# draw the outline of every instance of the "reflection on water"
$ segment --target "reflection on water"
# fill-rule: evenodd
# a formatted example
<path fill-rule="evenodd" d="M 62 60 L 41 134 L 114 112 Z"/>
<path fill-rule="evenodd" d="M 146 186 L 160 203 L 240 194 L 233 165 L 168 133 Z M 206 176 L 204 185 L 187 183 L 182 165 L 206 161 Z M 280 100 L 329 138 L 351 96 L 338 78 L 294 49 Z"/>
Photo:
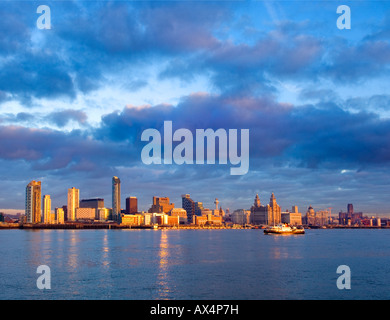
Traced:
<path fill-rule="evenodd" d="M 160 239 L 159 252 L 158 254 L 159 258 L 159 266 L 157 280 L 158 278 L 158 291 L 159 299 L 168 299 L 170 291 L 168 279 L 168 268 L 169 250 L 168 237 L 169 231 L 165 230 L 161 230 L 161 235 Z"/>
<path fill-rule="evenodd" d="M 105 269 L 108 269 L 110 265 L 109 252 L 108 234 L 107 233 L 108 230 L 104 230 L 105 232 L 103 236 L 102 243 L 102 264 Z"/>
<path fill-rule="evenodd" d="M 76 272 L 78 267 L 78 262 L 79 248 L 78 243 L 79 245 L 79 231 L 75 230 L 70 230 L 70 232 L 69 237 L 70 235 L 68 251 L 66 255 L 68 262 L 69 271 L 72 272 Z"/>
<path fill-rule="evenodd" d="M 0 230 L 0 299 L 204 299 L 371 299 L 389 299 L 390 247 L 390 230 L 309 230 L 304 236 L 280 237 L 268 237 L 255 230 L 215 230 L 209 231 L 187 230 L 125 230 Z M 337 267 L 342 264 L 348 265 L 352 271 L 354 288 L 347 294 L 336 288 Z M 45 292 L 36 288 L 37 266 L 47 264 L 51 269 L 52 289 Z"/>

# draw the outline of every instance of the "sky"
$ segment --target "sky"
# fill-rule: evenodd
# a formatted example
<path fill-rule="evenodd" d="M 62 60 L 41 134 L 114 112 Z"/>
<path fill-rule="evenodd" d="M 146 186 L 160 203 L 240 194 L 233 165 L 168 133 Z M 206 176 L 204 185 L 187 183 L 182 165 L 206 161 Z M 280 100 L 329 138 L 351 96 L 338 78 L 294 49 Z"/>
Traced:
<path fill-rule="evenodd" d="M 355 210 L 375 215 L 390 215 L 389 199 L 390 183 L 390 96 L 389 89 L 390 61 L 390 1 L 345 1 L 351 10 L 351 29 L 339 29 L 337 25 L 339 1 L 58 1 L 46 2 L 50 9 L 50 29 L 38 29 L 37 1 L 2 1 L 0 6 L 0 176 L 4 184 L 0 196 L 0 208 L 24 211 L 26 185 L 32 180 L 42 181 L 42 194 L 51 194 L 53 208 L 65 205 L 68 187 L 80 188 L 80 199 L 102 197 L 111 208 L 111 178 L 116 175 L 121 179 L 122 207 L 127 196 L 137 196 L 140 210 L 149 210 L 153 196 L 168 196 L 176 207 L 181 207 L 181 194 L 187 194 L 211 208 L 216 197 L 224 210 L 249 209 L 258 193 L 262 204 L 268 203 L 272 191 L 284 211 L 296 204 L 304 214 L 310 204 L 316 210 L 332 208 L 332 214 L 346 209 L 348 203 L 353 203 Z M 141 141 L 142 131 L 151 128 L 162 130 L 164 121 L 172 121 L 174 131 L 183 127 L 194 133 L 196 129 L 250 129 L 249 170 L 246 175 L 230 175 L 230 164 L 143 164 L 140 153 L 147 142 Z"/>

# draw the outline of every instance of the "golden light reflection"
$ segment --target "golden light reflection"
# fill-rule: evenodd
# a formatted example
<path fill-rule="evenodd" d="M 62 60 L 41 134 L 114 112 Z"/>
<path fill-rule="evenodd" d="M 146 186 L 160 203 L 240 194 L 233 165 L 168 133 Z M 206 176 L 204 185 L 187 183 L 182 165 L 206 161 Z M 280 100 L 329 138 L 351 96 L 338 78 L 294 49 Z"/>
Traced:
<path fill-rule="evenodd" d="M 108 237 L 107 230 L 105 230 L 105 232 L 102 241 L 103 239 L 102 252 L 103 252 L 102 259 L 102 265 L 107 268 L 108 268 L 110 264 L 109 258 L 109 254 Z"/>
<path fill-rule="evenodd" d="M 70 232 L 70 237 L 69 241 L 70 243 L 68 255 L 68 266 L 75 271 L 77 270 L 78 266 L 78 260 L 79 248 L 78 244 L 79 240 L 79 235 L 77 231 L 78 230 L 69 230 Z"/>
<path fill-rule="evenodd" d="M 159 272 L 157 277 L 158 281 L 157 285 L 158 285 L 159 298 L 164 299 L 168 299 L 171 291 L 168 285 L 168 263 L 169 255 L 168 232 L 170 231 L 165 230 L 161 230 L 161 233 L 159 249 Z"/>

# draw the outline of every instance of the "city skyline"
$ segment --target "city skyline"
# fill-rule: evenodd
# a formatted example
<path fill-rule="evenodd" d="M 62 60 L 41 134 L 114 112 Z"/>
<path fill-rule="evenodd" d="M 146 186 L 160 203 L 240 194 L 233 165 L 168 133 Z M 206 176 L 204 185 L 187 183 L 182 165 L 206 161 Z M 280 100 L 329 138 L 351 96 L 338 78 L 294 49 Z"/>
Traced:
<path fill-rule="evenodd" d="M 147 208 L 154 195 L 168 196 L 177 204 L 182 193 L 187 192 L 211 207 L 216 194 L 224 208 L 247 208 L 256 193 L 265 197 L 275 191 L 282 207 L 287 209 L 293 204 L 301 207 L 333 208 L 334 212 L 345 210 L 345 203 L 353 203 L 361 212 L 389 216 L 388 193 L 390 182 L 390 97 L 388 90 L 390 55 L 389 33 L 390 27 L 388 2 L 366 3 L 354 2 L 351 6 L 353 22 L 351 30 L 340 30 L 336 23 L 338 16 L 335 2 L 317 1 L 301 6 L 292 1 L 274 2 L 251 1 L 183 3 L 179 2 L 115 1 L 111 2 L 81 1 L 76 3 L 56 1 L 50 3 L 52 29 L 37 29 L 36 5 L 30 2 L 16 3 L 7 1 L 0 3 L 0 58 L 2 71 L 0 78 L 0 173 L 6 186 L 0 197 L 1 210 L 23 210 L 26 181 L 39 180 L 46 186 L 41 192 L 51 194 L 52 207 L 58 207 L 66 195 L 66 189 L 74 185 L 81 190 L 85 198 L 100 197 L 109 200 L 112 192 L 105 182 L 115 176 L 122 177 L 121 189 L 138 196 L 139 207 Z M 148 165 L 142 162 L 141 153 L 146 143 L 140 139 L 146 129 L 163 130 L 164 121 L 171 121 L 173 132 L 183 127 L 194 135 L 197 129 L 249 130 L 249 171 L 243 176 L 230 176 L 230 166 L 219 163 L 199 165 L 176 164 Z"/>
<path fill-rule="evenodd" d="M 178 206 L 178 202 L 171 203 L 171 197 L 153 195 L 152 203 L 139 210 L 138 201 L 138 197 L 133 195 L 124 196 L 118 208 L 117 202 L 121 197 L 120 185 L 122 181 L 116 175 L 112 179 L 112 192 L 111 196 L 112 202 L 111 207 L 104 206 L 104 198 L 98 197 L 86 198 L 80 197 L 80 189 L 73 187 L 68 189 L 66 204 L 51 207 L 52 199 L 49 194 L 42 194 L 42 182 L 33 180 L 26 186 L 26 209 L 30 208 L 34 203 L 31 199 L 34 192 L 34 188 L 36 186 L 40 189 L 34 193 L 40 194 L 39 200 L 37 195 L 34 196 L 37 202 L 36 206 L 40 206 L 42 202 L 41 215 L 42 220 L 50 219 L 50 213 L 56 212 L 54 210 L 66 206 L 71 209 L 67 212 L 68 219 L 75 221 L 76 217 L 75 209 L 80 208 L 91 208 L 89 202 L 96 202 L 96 208 L 108 208 L 112 209 L 113 219 L 117 220 L 119 215 L 124 211 L 128 215 L 131 207 L 133 211 L 130 214 L 138 212 L 160 212 L 160 210 L 167 212 L 174 208 L 183 208 L 188 212 L 194 212 L 189 214 L 189 222 L 192 216 L 197 214 L 197 210 L 205 209 L 213 206 L 204 206 L 202 202 L 192 200 L 190 194 L 181 194 L 181 206 Z M 333 207 L 313 207 L 311 204 L 306 207 L 300 207 L 300 210 L 303 215 L 306 211 L 315 210 L 331 212 L 332 216 L 336 216 L 340 213 L 344 212 L 344 209 L 336 210 L 332 211 Z M 283 208 L 277 204 L 274 192 L 272 192 L 270 201 L 271 207 L 278 207 L 279 215 L 283 211 L 298 212 L 298 205 L 292 204 L 287 208 Z M 223 209 L 233 212 L 237 210 L 252 210 L 253 206 L 249 205 L 246 207 L 236 207 L 232 208 L 226 207 Z M 254 207 L 260 207 L 260 203 L 264 201 L 257 192 L 254 203 Z M 347 203 L 346 208 L 348 213 L 354 212 L 354 207 L 352 203 Z M 215 197 L 213 204 L 221 209 L 220 201 Z M 20 213 L 27 214 L 28 210 L 21 210 L 11 209 Z M 381 215 L 368 213 L 364 215 L 381 217 Z M 8 210 L 0 209 L 6 214 Z M 49 212 L 47 212 L 46 206 L 49 206 Z M 390 215 L 383 215 L 383 217 L 390 217 Z M 119 211 L 116 212 L 116 206 Z M 290 211 L 290 207 L 294 208 Z M 57 203 L 60 203 L 58 199 Z"/>

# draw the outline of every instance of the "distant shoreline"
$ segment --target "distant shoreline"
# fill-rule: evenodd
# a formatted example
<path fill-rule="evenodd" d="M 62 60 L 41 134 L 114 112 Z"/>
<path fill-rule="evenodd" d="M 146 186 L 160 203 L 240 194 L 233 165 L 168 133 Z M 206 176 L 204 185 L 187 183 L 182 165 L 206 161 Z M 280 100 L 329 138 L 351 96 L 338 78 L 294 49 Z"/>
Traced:
<path fill-rule="evenodd" d="M 263 228 L 255 226 L 250 227 L 250 226 L 243 227 L 237 226 L 229 226 L 222 225 L 211 226 L 213 225 L 205 226 L 186 225 L 178 226 L 159 226 L 155 227 L 151 226 L 130 226 L 114 224 L 89 224 L 81 223 L 59 224 L 55 224 L 51 225 L 47 224 L 29 224 L 21 225 L 13 223 L 0 223 L 0 229 L 9 230 L 9 229 L 32 230 L 94 230 L 99 229 L 116 230 L 125 229 L 132 230 L 130 229 L 141 230 L 187 230 L 227 230 L 263 230 Z M 326 230 L 333 229 L 390 229 L 390 226 L 328 226 L 324 228 L 315 226 L 304 226 L 305 230 L 316 229 Z"/>

